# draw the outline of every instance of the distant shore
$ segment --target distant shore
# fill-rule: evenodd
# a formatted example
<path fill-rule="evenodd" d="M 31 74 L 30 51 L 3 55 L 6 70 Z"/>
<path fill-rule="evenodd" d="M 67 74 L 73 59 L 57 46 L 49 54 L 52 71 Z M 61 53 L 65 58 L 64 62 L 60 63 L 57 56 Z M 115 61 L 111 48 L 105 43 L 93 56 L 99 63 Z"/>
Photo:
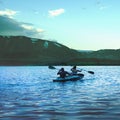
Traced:
<path fill-rule="evenodd" d="M 13 59 L 9 60 L 11 59 L 8 60 L 4 59 L 6 60 L 2 59 L 4 60 L 0 60 L 0 66 L 63 66 L 61 65 L 67 66 L 71 65 L 84 66 L 120 66 L 119 61 L 111 61 L 113 62 L 106 61 L 105 63 L 101 61 L 102 62 L 96 63 L 98 62 L 62 62 L 64 61 L 60 62 L 47 62 L 47 63 L 43 61 L 39 62 L 41 61 L 36 61 L 28 60 L 30 61 L 24 60 L 17 60 Z"/>
<path fill-rule="evenodd" d="M 79 51 L 74 49 L 70 49 L 70 48 L 66 46 L 54 41 L 50 41 L 41 39 L 36 39 L 34 42 L 32 38 L 24 36 L 8 36 L 10 37 L 4 36 L 0 36 L 0 66 L 21 66 L 26 65 L 33 66 L 52 65 L 98 65 L 120 65 L 120 49 L 115 49 L 117 50 L 111 49 L 102 50 L 94 51 Z"/>

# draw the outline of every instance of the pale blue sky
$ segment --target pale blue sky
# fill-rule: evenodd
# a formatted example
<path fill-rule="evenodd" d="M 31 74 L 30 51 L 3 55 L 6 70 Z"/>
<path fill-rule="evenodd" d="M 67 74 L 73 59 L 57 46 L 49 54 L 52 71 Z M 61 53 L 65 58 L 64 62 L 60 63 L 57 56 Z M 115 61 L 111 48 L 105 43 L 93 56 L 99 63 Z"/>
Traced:
<path fill-rule="evenodd" d="M 13 0 L 0 0 L 0 26 L 2 26 L 0 29 L 0 34 L 3 35 L 23 35 L 45 39 L 57 41 L 69 47 L 75 49 L 84 50 L 88 50 L 111 49 L 119 49 L 120 47 L 120 6 L 120 0 Z"/>

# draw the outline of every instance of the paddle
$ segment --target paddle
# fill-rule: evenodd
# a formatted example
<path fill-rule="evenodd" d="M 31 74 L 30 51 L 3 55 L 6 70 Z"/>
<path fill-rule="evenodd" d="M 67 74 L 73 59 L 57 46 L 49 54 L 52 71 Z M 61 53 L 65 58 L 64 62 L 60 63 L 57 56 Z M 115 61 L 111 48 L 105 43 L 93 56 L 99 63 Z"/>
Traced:
<path fill-rule="evenodd" d="M 53 66 L 49 65 L 48 68 L 51 69 L 57 69 Z"/>
<path fill-rule="evenodd" d="M 91 74 L 95 74 L 94 73 L 93 71 L 88 71 L 83 69 L 79 69 L 85 71 Z M 49 69 L 55 69 L 59 70 L 55 67 L 50 65 L 49 67 L 48 65 Z"/>
<path fill-rule="evenodd" d="M 94 72 L 92 71 L 83 70 L 91 74 L 94 74 Z"/>
<path fill-rule="evenodd" d="M 95 74 L 94 73 L 93 71 L 89 71 L 82 69 L 79 70 L 84 71 L 85 71 L 91 74 Z"/>

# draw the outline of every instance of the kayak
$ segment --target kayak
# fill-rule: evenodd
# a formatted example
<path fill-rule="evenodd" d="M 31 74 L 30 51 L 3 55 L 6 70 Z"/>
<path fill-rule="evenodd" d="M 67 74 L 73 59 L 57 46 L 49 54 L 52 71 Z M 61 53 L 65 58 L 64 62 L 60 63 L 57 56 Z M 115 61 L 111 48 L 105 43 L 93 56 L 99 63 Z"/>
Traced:
<path fill-rule="evenodd" d="M 78 74 L 76 75 L 71 75 L 64 77 L 66 78 L 57 77 L 57 78 L 52 81 L 54 82 L 60 82 L 73 81 L 81 80 L 84 76 L 83 74 Z"/>

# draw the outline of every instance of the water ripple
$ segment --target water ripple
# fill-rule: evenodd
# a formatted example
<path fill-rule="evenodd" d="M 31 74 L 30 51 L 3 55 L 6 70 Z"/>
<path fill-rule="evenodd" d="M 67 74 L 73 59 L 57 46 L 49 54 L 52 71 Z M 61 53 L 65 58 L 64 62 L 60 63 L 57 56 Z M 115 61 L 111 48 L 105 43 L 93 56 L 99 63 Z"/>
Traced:
<path fill-rule="evenodd" d="M 113 120 L 111 119 L 119 120 L 120 116 L 120 100 L 119 102 L 120 96 L 120 73 L 119 75 L 120 67 L 118 66 L 80 66 L 85 69 L 95 71 L 94 76 L 84 71 L 85 77 L 81 81 L 61 83 L 52 83 L 52 79 L 56 77 L 57 70 L 51 70 L 46 66 L 38 67 L 40 66 L 32 67 L 27 67 L 0 67 L 0 119 L 11 120 L 28 120 L 33 119 L 38 120 L 42 119 L 43 120 L 62 120 L 60 119 L 67 120 L 97 120 L 106 119 Z M 66 70 L 68 70 L 71 68 L 69 66 L 65 66 Z"/>

